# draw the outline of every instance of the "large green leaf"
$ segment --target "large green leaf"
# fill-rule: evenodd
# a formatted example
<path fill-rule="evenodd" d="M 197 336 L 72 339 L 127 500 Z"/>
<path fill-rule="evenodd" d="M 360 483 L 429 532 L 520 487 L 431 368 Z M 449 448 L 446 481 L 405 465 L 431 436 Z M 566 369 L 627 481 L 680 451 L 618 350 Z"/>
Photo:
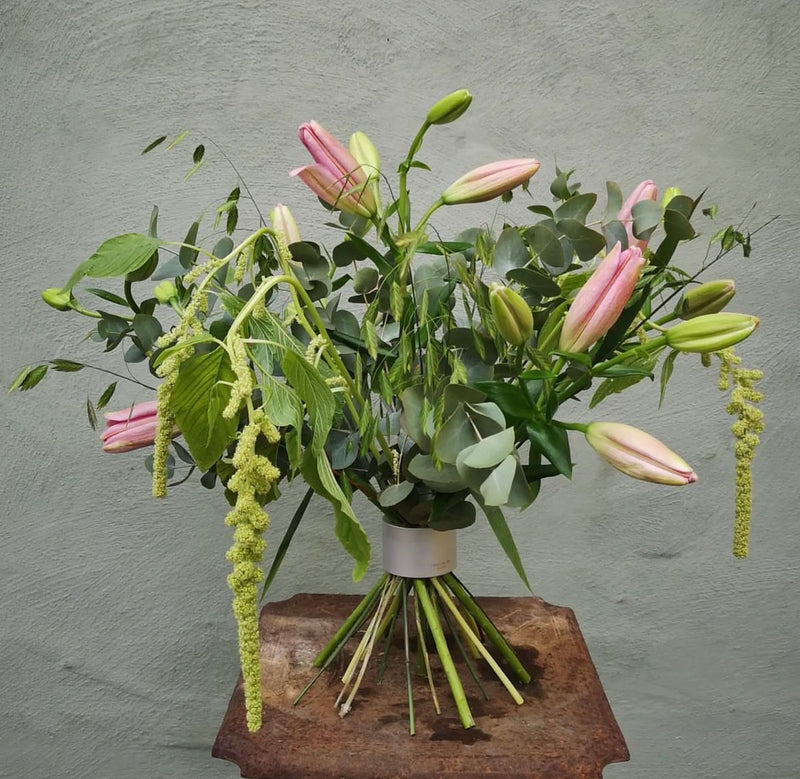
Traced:
<path fill-rule="evenodd" d="M 261 388 L 263 406 L 270 420 L 278 427 L 290 427 L 301 428 L 303 415 L 302 403 L 296 392 L 286 384 L 269 374 L 264 374 L 262 378 Z"/>
<path fill-rule="evenodd" d="M 480 497 L 475 496 L 484 512 L 495 535 L 506 555 L 527 588 L 531 589 L 520 555 L 504 515 L 499 507 L 486 505 Z"/>
<path fill-rule="evenodd" d="M 370 557 L 370 544 L 363 528 L 352 510 L 350 501 L 336 480 L 324 451 L 316 454 L 310 448 L 305 451 L 301 470 L 303 477 L 308 485 L 332 504 L 336 521 L 335 533 L 343 547 L 354 559 L 353 581 L 359 581 L 367 570 Z"/>
<path fill-rule="evenodd" d="M 106 240 L 93 255 L 78 266 L 64 286 L 64 290 L 71 290 L 76 283 L 86 276 L 93 278 L 125 276 L 143 266 L 152 256 L 159 246 L 159 241 L 152 237 L 136 233 L 128 233 Z"/>
<path fill-rule="evenodd" d="M 236 378 L 226 351 L 221 347 L 207 353 L 194 355 L 182 364 L 171 397 L 170 406 L 189 449 L 199 468 L 204 471 L 209 469 L 222 455 L 235 436 L 237 428 L 237 416 L 226 420 L 221 413 L 230 398 L 231 389 L 228 383 L 233 382 Z M 219 413 L 210 414 L 209 409 L 218 408 Z"/>
<path fill-rule="evenodd" d="M 312 432 L 311 448 L 315 455 L 321 453 L 332 424 L 336 408 L 336 403 L 333 393 L 320 375 L 303 357 L 292 351 L 286 351 L 281 362 L 282 369 L 288 381 L 305 403 Z"/>

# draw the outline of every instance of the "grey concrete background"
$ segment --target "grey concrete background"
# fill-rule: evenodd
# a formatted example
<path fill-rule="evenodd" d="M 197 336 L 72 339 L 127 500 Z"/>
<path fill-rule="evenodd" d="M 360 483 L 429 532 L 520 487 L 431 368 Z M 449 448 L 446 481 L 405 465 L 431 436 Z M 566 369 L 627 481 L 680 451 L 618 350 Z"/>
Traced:
<path fill-rule="evenodd" d="M 680 360 L 667 402 L 657 414 L 657 387 L 644 386 L 600 407 L 600 416 L 642 426 L 680 451 L 701 475 L 698 485 L 680 491 L 626 480 L 573 441 L 578 467 L 572 483 L 553 481 L 514 528 L 538 595 L 574 607 L 632 754 L 631 763 L 607 768 L 608 779 L 795 778 L 800 772 L 797 492 L 797 267 L 800 155 L 797 133 L 800 13 L 795 2 L 604 0 L 600 2 L 518 2 L 358 3 L 351 0 L 287 3 L 121 0 L 1 0 L 0 5 L 0 150 L 2 234 L 0 381 L 6 387 L 21 364 L 50 357 L 98 358 L 81 340 L 87 327 L 40 304 L 38 291 L 58 283 L 107 236 L 145 228 L 152 204 L 161 206 L 161 233 L 179 239 L 192 219 L 228 192 L 236 179 L 208 143 L 209 165 L 186 185 L 181 182 L 190 148 L 141 158 L 138 153 L 152 137 L 189 128 L 215 139 L 235 161 L 264 210 L 279 200 L 292 206 L 305 237 L 325 240 L 315 200 L 285 172 L 306 160 L 295 127 L 313 117 L 344 139 L 354 129 L 366 130 L 389 163 L 400 159 L 431 102 L 454 88 L 469 87 L 476 99 L 463 120 L 428 136 L 421 156 L 435 171 L 413 179 L 419 205 L 472 166 L 502 157 L 537 156 L 545 163 L 533 189 L 544 198 L 556 159 L 592 188 L 615 177 L 626 191 L 644 177 L 694 193 L 709 185 L 708 201 L 721 204 L 719 221 L 738 221 L 757 199 L 751 227 L 778 213 L 783 217 L 755 240 L 752 260 L 729 260 L 715 275 L 739 279 L 736 310 L 760 314 L 763 326 L 740 350 L 749 365 L 763 367 L 767 428 L 756 460 L 752 559 L 739 563 L 730 556 L 734 460 L 723 401 L 712 375 Z M 0 394 L 5 474 L 0 487 L 4 512 L 0 573 L 0 776 L 15 779 L 222 778 L 239 772 L 208 754 L 238 670 L 234 627 L 225 580 L 228 539 L 222 496 L 199 489 L 176 490 L 165 503 L 151 501 L 140 455 L 104 456 L 81 410 L 88 391 L 96 397 L 103 382 L 86 372 L 50 379 L 27 396 Z M 276 599 L 301 591 L 355 591 L 348 561 L 333 542 L 330 520 L 322 509 L 305 525 L 274 589 Z M 462 534 L 460 571 L 484 595 L 523 591 L 483 524 Z M 463 222 L 496 219 L 493 207 L 438 214 L 434 223 L 446 234 Z M 272 549 L 300 496 L 291 488 L 273 512 Z M 683 264 L 691 269 L 703 255 L 702 240 L 683 253 Z M 124 388 L 113 406 L 144 398 Z M 377 531 L 377 518 L 360 505 L 369 532 Z M 517 201 L 502 212 L 520 220 L 524 206 Z"/>

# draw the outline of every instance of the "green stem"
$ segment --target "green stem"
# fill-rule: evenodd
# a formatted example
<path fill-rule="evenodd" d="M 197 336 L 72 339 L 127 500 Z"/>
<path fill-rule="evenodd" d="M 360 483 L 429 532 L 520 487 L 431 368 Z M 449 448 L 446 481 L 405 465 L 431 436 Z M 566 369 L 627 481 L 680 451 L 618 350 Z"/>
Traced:
<path fill-rule="evenodd" d="M 522 697 L 491 655 L 479 640 L 459 611 L 452 599 L 437 577 L 433 577 L 431 582 L 441 598 L 456 619 L 465 635 L 475 646 L 492 669 L 495 674 L 507 690 L 514 701 L 520 706 L 524 701 Z"/>
<path fill-rule="evenodd" d="M 518 679 L 523 683 L 530 683 L 531 676 L 517 657 L 512 648 L 488 616 L 474 599 L 456 576 L 451 572 L 441 577 L 463 606 L 506 660 Z"/>
<path fill-rule="evenodd" d="M 478 687 L 485 700 L 489 700 L 489 696 L 476 671 L 474 664 L 466 646 L 459 635 L 459 630 L 458 626 L 454 624 L 453 620 L 447 609 L 443 609 L 442 614 L 447 625 L 448 629 L 454 640 L 473 680 Z M 470 646 L 472 642 L 465 636 Z"/>
<path fill-rule="evenodd" d="M 435 608 L 426 587 L 426 581 L 421 579 L 413 579 L 415 592 L 431 631 L 432 637 L 454 699 L 461 722 L 464 728 L 469 728 L 475 725 L 461 682 L 454 664 Z"/>
<path fill-rule="evenodd" d="M 407 188 L 407 178 L 411 163 L 414 157 L 421 146 L 425 134 L 431 125 L 426 120 L 420 128 L 412 142 L 407 155 L 400 167 L 399 176 L 398 212 L 399 232 L 404 232 L 408 230 L 410 226 L 410 206 Z"/>
<path fill-rule="evenodd" d="M 426 211 L 414 229 L 414 233 L 420 231 L 428 221 L 431 215 L 439 208 L 444 205 L 444 201 L 440 198 L 432 204 Z"/>
<path fill-rule="evenodd" d="M 132 288 L 132 282 L 126 278 L 124 282 L 124 295 L 130 307 L 134 313 L 139 313 L 140 310 L 138 305 L 133 297 Z"/>
<path fill-rule="evenodd" d="M 437 696 L 428 653 L 422 623 L 417 605 L 415 601 L 414 613 L 416 625 L 418 646 L 421 652 L 425 671 L 427 677 L 430 690 L 435 711 L 437 715 L 441 713 L 441 710 Z"/>
<path fill-rule="evenodd" d="M 415 735 L 415 720 L 414 709 L 413 688 L 411 674 L 411 666 L 409 640 L 408 613 L 408 580 L 403 577 L 401 585 L 402 592 L 401 596 L 402 600 L 404 635 L 405 671 L 407 691 L 409 723 L 409 733 L 411 736 Z"/>
<path fill-rule="evenodd" d="M 389 577 L 389 573 L 384 573 L 373 587 L 351 613 L 333 637 L 317 656 L 313 663 L 317 668 L 323 665 L 342 642 L 350 637 L 352 629 L 365 612 L 374 602 L 379 592 Z"/>

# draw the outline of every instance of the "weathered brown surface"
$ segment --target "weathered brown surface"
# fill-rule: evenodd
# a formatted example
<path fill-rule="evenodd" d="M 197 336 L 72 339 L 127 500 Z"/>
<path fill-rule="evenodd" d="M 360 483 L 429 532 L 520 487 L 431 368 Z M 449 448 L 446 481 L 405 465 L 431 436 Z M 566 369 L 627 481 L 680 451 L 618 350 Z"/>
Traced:
<path fill-rule="evenodd" d="M 477 726 L 466 731 L 460 724 L 443 673 L 436 689 L 443 713 L 435 715 L 425 677 L 415 681 L 416 736 L 408 736 L 407 703 L 402 650 L 399 643 L 381 687 L 366 678 L 348 716 L 340 720 L 334 705 L 345 660 L 333 665 L 296 707 L 291 703 L 313 674 L 312 659 L 359 600 L 353 596 L 304 594 L 265 607 L 261 613 L 263 728 L 253 735 L 246 730 L 240 677 L 211 754 L 236 763 L 248 779 L 577 779 L 601 779 L 604 765 L 629 760 L 629 754 L 604 693 L 572 611 L 534 598 L 481 598 L 480 603 L 514 647 L 534 679 L 520 689 L 526 702 L 517 707 L 487 668 L 482 678 L 491 700 L 485 701 L 464 667 L 461 675 Z"/>

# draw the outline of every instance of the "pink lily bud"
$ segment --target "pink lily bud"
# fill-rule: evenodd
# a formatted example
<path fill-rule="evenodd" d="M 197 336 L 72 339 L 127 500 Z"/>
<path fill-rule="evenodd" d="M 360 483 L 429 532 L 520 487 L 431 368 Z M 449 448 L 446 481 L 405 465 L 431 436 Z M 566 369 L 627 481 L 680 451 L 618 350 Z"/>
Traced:
<path fill-rule="evenodd" d="M 157 419 L 157 401 L 149 401 L 137 404 L 129 408 L 104 414 L 106 421 L 106 428 L 101 436 L 104 451 L 114 453 L 125 452 L 152 445 L 155 439 Z M 178 436 L 179 431 L 176 425 L 172 432 L 172 437 Z"/>
<path fill-rule="evenodd" d="M 643 251 L 647 246 L 648 241 L 643 239 L 636 238 L 633 233 L 633 225 L 632 208 L 638 203 L 647 200 L 655 201 L 657 198 L 657 189 L 653 181 L 649 180 L 645 180 L 636 187 L 625 201 L 616 218 L 625 226 L 628 237 L 628 248 L 637 247 Z"/>
<path fill-rule="evenodd" d="M 540 169 L 540 161 L 533 159 L 511 159 L 494 162 L 477 168 L 469 172 L 451 184 L 442 194 L 442 202 L 447 205 L 484 202 L 503 194 L 528 181 Z"/>
<path fill-rule="evenodd" d="M 315 121 L 311 121 L 300 126 L 298 133 L 300 140 L 310 153 L 316 164 L 293 170 L 290 175 L 297 176 L 322 199 L 341 210 L 368 217 L 377 213 L 377 205 L 371 188 L 367 186 L 369 178 L 348 149 L 344 146 Z"/>
<path fill-rule="evenodd" d="M 270 212 L 270 217 L 275 231 L 282 234 L 287 244 L 297 243 L 301 241 L 299 230 L 289 208 L 279 202 L 274 209 Z"/>
<path fill-rule="evenodd" d="M 697 476 L 691 467 L 680 457 L 657 439 L 641 430 L 626 424 L 603 422 L 594 422 L 587 425 L 585 432 L 586 439 L 590 446 L 614 467 L 631 477 L 656 483 L 678 486 L 696 482 Z"/>
<path fill-rule="evenodd" d="M 639 247 L 621 251 L 621 244 L 617 242 L 578 293 L 568 311 L 560 334 L 559 349 L 570 352 L 584 352 L 609 330 L 618 318 L 632 294 L 645 262 Z"/>

